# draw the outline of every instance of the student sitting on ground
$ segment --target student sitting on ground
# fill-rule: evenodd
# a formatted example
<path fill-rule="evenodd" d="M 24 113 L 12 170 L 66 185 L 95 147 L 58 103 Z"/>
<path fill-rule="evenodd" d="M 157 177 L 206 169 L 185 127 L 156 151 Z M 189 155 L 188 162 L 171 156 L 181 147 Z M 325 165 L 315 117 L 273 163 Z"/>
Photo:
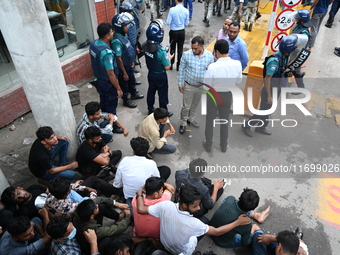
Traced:
<path fill-rule="evenodd" d="M 38 222 L 30 222 L 29 218 L 23 216 L 15 217 L 8 223 L 7 231 L 3 235 L 0 241 L 0 254 L 13 255 L 21 254 L 30 255 L 42 255 L 46 254 L 46 245 L 51 242 L 51 237 L 44 232 L 41 226 Z M 36 230 L 41 234 L 42 238 L 38 240 L 35 231 Z"/>
<path fill-rule="evenodd" d="M 88 229 L 93 229 L 97 235 L 98 245 L 100 253 L 104 254 L 107 245 L 111 238 L 120 234 L 129 226 L 130 220 L 130 211 L 127 206 L 123 209 L 124 218 L 117 221 L 109 226 L 102 226 L 104 216 L 112 219 L 112 209 L 113 203 L 110 205 L 106 203 L 97 204 L 92 200 L 85 200 L 79 204 L 74 215 L 73 223 L 77 230 L 77 239 L 82 249 L 86 253 L 90 253 L 90 248 L 88 243 L 83 233 L 85 231 Z"/>
<path fill-rule="evenodd" d="M 217 227 L 230 223 L 236 220 L 241 214 L 246 214 L 261 223 L 269 216 L 270 206 L 264 211 L 260 213 L 253 211 L 258 206 L 259 202 L 259 197 L 256 191 L 251 189 L 245 188 L 240 197 L 238 201 L 234 196 L 228 196 L 222 203 L 219 209 L 215 213 L 213 217 L 210 222 L 210 225 Z M 212 238 L 216 245 L 223 247 L 230 248 L 240 246 L 248 246 L 251 242 L 252 234 L 260 228 L 255 224 L 249 223 L 249 224 L 241 226 L 236 227 L 224 234 L 219 236 L 213 236 Z"/>
<path fill-rule="evenodd" d="M 204 159 L 198 158 L 190 162 L 188 169 L 176 171 L 175 177 L 176 181 L 176 193 L 179 194 L 180 189 L 182 185 L 186 184 L 190 184 L 196 187 L 200 192 L 202 196 L 200 207 L 200 210 L 199 210 L 193 214 L 194 217 L 199 218 L 206 214 L 210 210 L 211 210 L 216 202 L 224 192 L 224 187 L 225 183 L 224 180 L 217 180 L 212 183 L 211 180 L 205 177 L 204 176 L 207 167 L 207 163 Z"/>
<path fill-rule="evenodd" d="M 48 212 L 50 217 L 61 216 L 65 217 L 72 218 L 73 214 L 80 202 L 90 198 L 86 197 L 81 197 L 78 193 L 71 189 L 71 185 L 70 180 L 64 177 L 57 177 L 50 181 L 49 188 L 50 194 L 48 194 L 45 204 L 45 208 L 46 208 Z M 115 207 L 124 209 L 128 205 L 115 202 L 112 198 L 98 197 L 95 192 L 91 192 L 90 197 L 95 200 L 95 202 L 99 204 L 103 203 L 108 204 L 112 207 L 115 205 Z M 111 218 L 117 220 L 124 215 L 121 215 L 112 208 L 111 211 Z"/>
<path fill-rule="evenodd" d="M 93 175 L 98 175 L 101 170 L 105 171 L 104 172 L 104 177 L 108 177 L 110 173 L 111 174 L 115 174 L 117 168 L 114 166 L 118 163 L 122 156 L 122 152 L 119 150 L 112 150 L 104 141 L 101 136 L 101 132 L 99 128 L 95 126 L 91 126 L 85 130 L 85 137 L 86 139 L 79 147 L 76 154 L 76 159 L 79 164 L 78 171 L 83 175 L 83 179 Z"/>
<path fill-rule="evenodd" d="M 79 255 L 83 254 L 80 247 L 79 243 L 75 237 L 77 230 L 73 225 L 73 224 L 68 218 L 62 217 L 53 217 L 47 226 L 47 232 L 53 239 L 50 246 L 50 255 L 61 255 L 66 254 Z M 90 245 L 91 255 L 99 255 L 97 243 L 97 238 L 93 229 L 89 229 L 83 232 L 86 239 Z"/>

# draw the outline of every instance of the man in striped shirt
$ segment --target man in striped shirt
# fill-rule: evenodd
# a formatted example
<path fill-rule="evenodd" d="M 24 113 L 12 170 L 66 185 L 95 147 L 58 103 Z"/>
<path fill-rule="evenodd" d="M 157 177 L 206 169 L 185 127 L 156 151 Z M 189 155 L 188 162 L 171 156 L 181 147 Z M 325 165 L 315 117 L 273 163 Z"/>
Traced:
<path fill-rule="evenodd" d="M 191 50 L 184 53 L 181 59 L 178 76 L 178 82 L 179 90 L 183 95 L 183 104 L 181 112 L 181 116 L 180 127 L 179 131 L 182 135 L 185 132 L 187 124 L 191 125 L 197 128 L 200 127 L 198 123 L 194 121 L 195 112 L 198 105 L 200 101 L 202 84 L 205 73 L 209 65 L 214 62 L 213 55 L 208 51 L 204 49 L 204 41 L 202 37 L 197 36 L 192 39 L 191 44 Z"/>

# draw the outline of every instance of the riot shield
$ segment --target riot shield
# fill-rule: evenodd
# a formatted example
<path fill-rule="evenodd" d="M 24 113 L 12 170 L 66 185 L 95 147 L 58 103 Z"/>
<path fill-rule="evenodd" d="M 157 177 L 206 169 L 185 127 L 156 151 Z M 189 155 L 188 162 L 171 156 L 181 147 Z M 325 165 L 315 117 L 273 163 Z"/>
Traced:
<path fill-rule="evenodd" d="M 290 54 L 288 62 L 288 69 L 291 70 L 296 70 L 302 66 L 303 64 L 307 59 L 311 53 L 310 51 L 305 48 L 306 45 L 308 41 L 308 36 L 304 34 L 293 34 L 298 37 L 298 40 L 296 44 L 296 49 L 291 53 Z"/>

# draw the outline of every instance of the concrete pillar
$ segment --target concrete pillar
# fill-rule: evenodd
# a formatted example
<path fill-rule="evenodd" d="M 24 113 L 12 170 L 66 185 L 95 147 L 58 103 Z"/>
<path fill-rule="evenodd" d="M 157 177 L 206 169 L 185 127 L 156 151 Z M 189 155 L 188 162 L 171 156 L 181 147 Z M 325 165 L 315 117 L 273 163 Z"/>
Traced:
<path fill-rule="evenodd" d="M 2 193 L 9 185 L 9 184 L 3 173 L 1 169 L 0 170 L 0 194 L 2 194 Z"/>
<path fill-rule="evenodd" d="M 38 126 L 51 126 L 57 135 L 65 135 L 69 138 L 70 142 L 68 157 L 73 160 L 78 146 L 75 132 L 76 126 L 75 118 L 73 113 L 56 48 L 49 21 L 43 0 L 21 1 L 23 0 L 0 0 L 0 22 L 1 30 L 10 53 L 32 111 L 36 122 Z"/>

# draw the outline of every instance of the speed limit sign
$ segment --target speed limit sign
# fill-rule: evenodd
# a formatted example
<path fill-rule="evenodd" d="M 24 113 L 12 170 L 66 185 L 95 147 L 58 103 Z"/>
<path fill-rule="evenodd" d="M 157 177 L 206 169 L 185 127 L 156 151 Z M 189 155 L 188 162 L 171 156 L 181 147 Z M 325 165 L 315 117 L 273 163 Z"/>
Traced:
<path fill-rule="evenodd" d="M 285 9 L 277 16 L 275 24 L 277 29 L 283 31 L 290 29 L 294 24 L 294 19 L 290 17 L 290 14 L 295 11 L 292 9 Z"/>
<path fill-rule="evenodd" d="M 279 49 L 279 45 L 281 40 L 286 36 L 287 36 L 287 33 L 283 32 L 278 34 L 273 38 L 271 45 L 271 49 L 273 52 L 277 52 Z"/>

